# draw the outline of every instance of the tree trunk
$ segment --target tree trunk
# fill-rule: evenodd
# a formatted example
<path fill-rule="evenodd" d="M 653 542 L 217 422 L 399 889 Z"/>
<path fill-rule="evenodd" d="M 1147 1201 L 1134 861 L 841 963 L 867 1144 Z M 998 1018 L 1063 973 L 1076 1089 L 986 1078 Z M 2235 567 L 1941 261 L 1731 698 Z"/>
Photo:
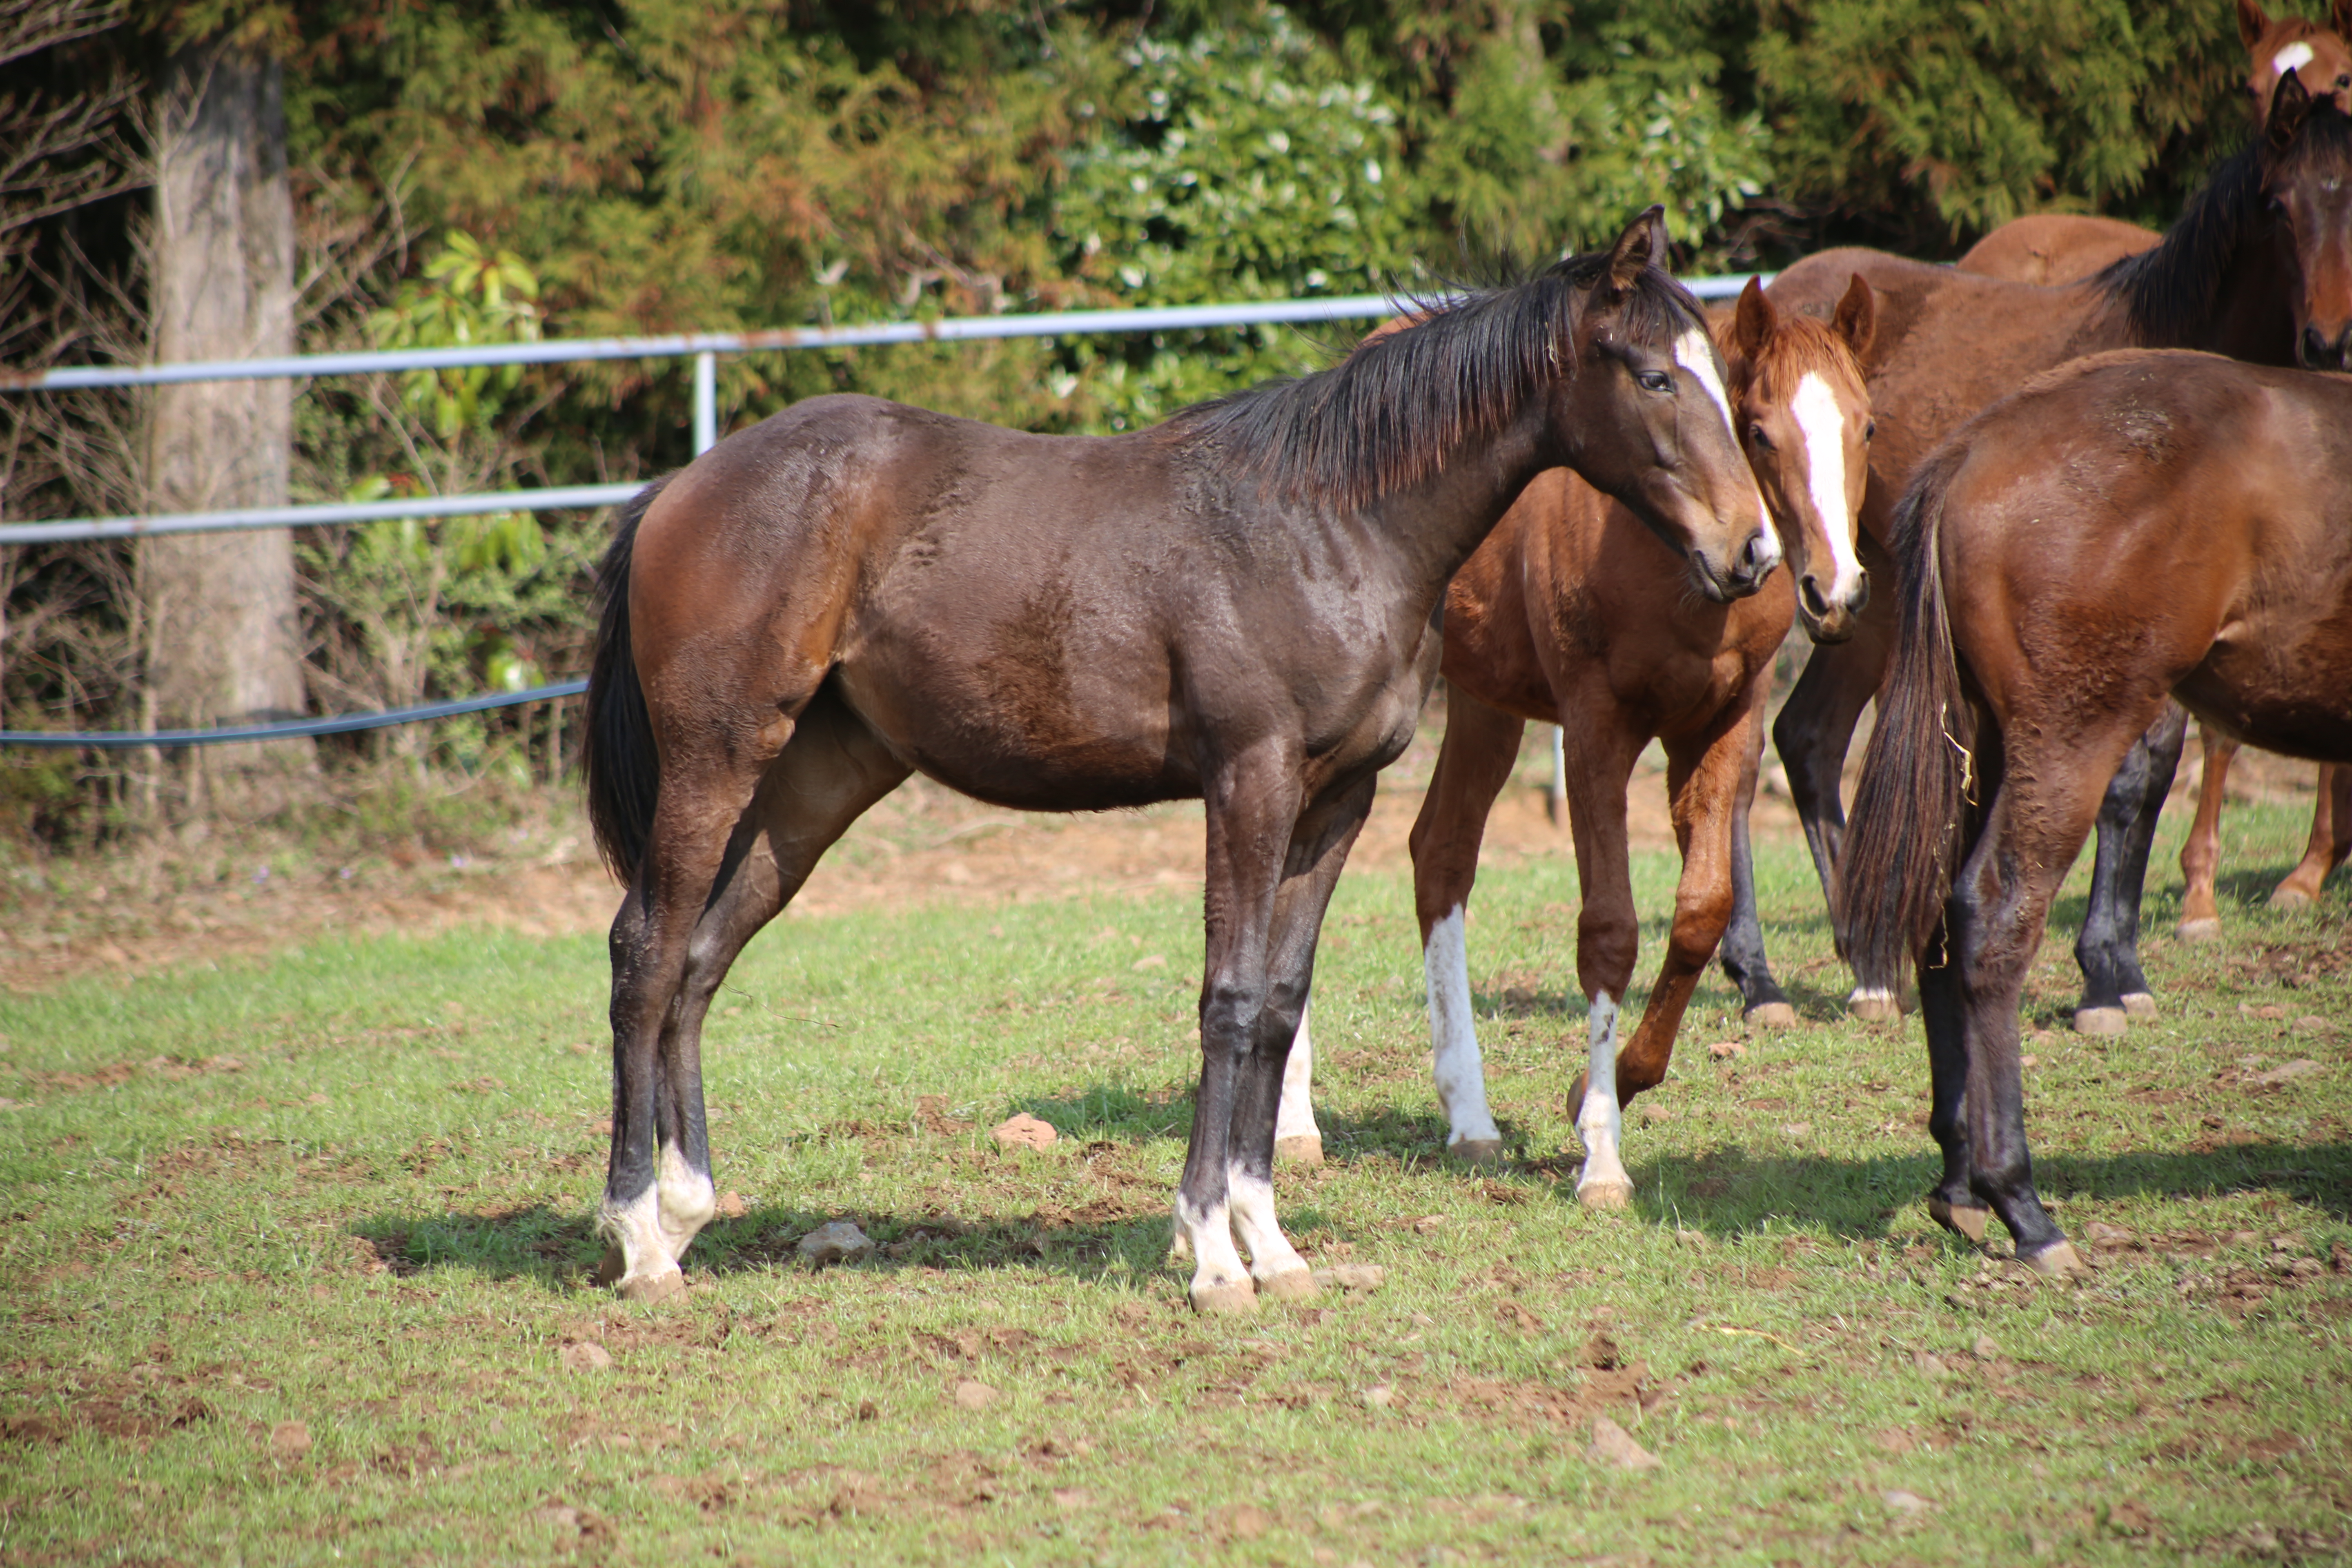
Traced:
<path fill-rule="evenodd" d="M 281 355 L 293 352 L 294 233 L 278 65 L 215 42 L 184 47 L 169 64 L 157 125 L 152 272 L 154 357 L 163 362 Z M 148 626 L 147 673 L 158 723 L 167 727 L 252 723 L 300 715 L 305 695 L 290 531 L 280 529 L 154 537 L 142 542 L 138 570 Z M 290 384 L 281 379 L 165 385 L 154 393 L 148 471 L 150 510 L 166 513 L 286 503 L 291 445 Z M 190 749 L 184 764 L 191 816 L 213 807 L 251 816 L 281 807 L 315 757 L 306 740 Z"/>

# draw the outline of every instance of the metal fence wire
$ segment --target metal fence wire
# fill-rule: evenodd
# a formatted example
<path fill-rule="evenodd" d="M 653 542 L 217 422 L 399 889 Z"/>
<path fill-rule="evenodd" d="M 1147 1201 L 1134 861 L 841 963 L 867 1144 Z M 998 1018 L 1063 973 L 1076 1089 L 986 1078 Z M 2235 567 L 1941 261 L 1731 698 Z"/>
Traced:
<path fill-rule="evenodd" d="M 28 373 L 0 369 L 0 393 L 16 394 L 267 378 L 294 379 L 486 366 L 688 357 L 695 359 L 693 445 L 698 457 L 717 442 L 716 364 L 717 355 L 890 344 L 1106 334 L 1360 320 L 1394 315 L 1405 303 L 1385 295 L 1359 296 L 1196 306 L 944 318 L 933 321 L 648 337 L 561 340 L 423 350 L 344 353 L 129 367 L 71 366 Z M 80 519 L 35 523 L 0 523 L 0 547 L 200 532 L 462 516 L 520 510 L 585 510 L 619 505 L 642 488 L 636 484 L 557 487 L 425 498 Z M 172 731 L 0 731 L 0 746 L 115 749 L 253 742 L 352 732 L 579 695 L 587 682 L 571 681 L 406 708 L 258 725 Z M 1702 300 L 1729 300 L 1747 283 L 1746 274 L 1685 280 Z"/>

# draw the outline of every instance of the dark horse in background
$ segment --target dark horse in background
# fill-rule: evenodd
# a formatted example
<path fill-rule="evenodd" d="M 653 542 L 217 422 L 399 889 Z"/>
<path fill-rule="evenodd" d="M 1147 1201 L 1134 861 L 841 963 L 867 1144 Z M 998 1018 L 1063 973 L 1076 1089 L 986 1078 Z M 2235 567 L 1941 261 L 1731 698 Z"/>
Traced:
<path fill-rule="evenodd" d="M 2352 760 L 2352 380 L 2246 365 L 2210 355 L 2126 351 L 2072 363 L 1978 416 L 1926 463 L 1895 518 L 1903 600 L 1893 668 L 1864 769 L 1845 850 L 1850 948 L 1863 972 L 1885 975 L 1914 962 L 1932 1065 L 1931 1129 L 1946 1159 L 1930 1212 L 1958 1232 L 1980 1239 L 1990 1207 L 2012 1233 L 2019 1257 L 2048 1273 L 2072 1272 L 2079 1261 L 2036 1195 L 2024 1126 L 2018 1048 L 2020 1001 L 2053 898 L 2080 850 L 2118 764 L 2171 697 L 2233 740 L 2320 762 Z"/>
<path fill-rule="evenodd" d="M 1781 558 L 1719 395 L 1722 369 L 1694 300 L 1661 270 L 1664 229 L 1654 207 L 1603 253 L 1570 258 L 1515 287 L 1475 292 L 1322 373 L 1192 409 L 1151 430 L 1108 438 L 1032 436 L 860 396 L 817 397 L 737 434 L 629 504 L 606 561 L 585 762 L 598 843 L 630 888 L 612 929 L 614 1118 L 601 1227 L 614 1245 L 607 1275 L 639 1300 L 677 1289 L 679 1257 L 713 1211 L 698 1042 L 709 1000 L 748 939 L 785 907 L 828 845 L 912 772 L 1008 807 L 1076 812 L 1202 797 L 1207 818 L 1201 1078 L 1176 1215 L 1197 1263 L 1189 1299 L 1205 1311 L 1312 1293 L 1312 1277 L 1277 1226 L 1270 1182 L 1278 1096 L 1328 896 L 1371 802 L 1376 773 L 1406 747 L 1437 668 L 1444 585 L 1537 473 L 1565 465 L 1628 505 L 1683 554 L 1696 590 L 1719 602 L 1754 594 Z"/>
<path fill-rule="evenodd" d="M 2133 345 L 2200 348 L 2257 363 L 2341 368 L 2352 339 L 2352 127 L 2331 100 L 2312 98 L 2291 70 L 2280 78 L 2262 134 L 2223 163 L 2158 247 L 2073 286 L 2038 289 L 1863 250 L 1825 251 L 1784 271 L 1768 291 L 1778 306 L 1826 319 L 1853 274 L 1864 275 L 1878 296 L 1878 328 L 1866 367 L 1877 429 L 1863 517 L 1866 562 L 1877 577 L 1894 504 L 1926 456 L 1965 418 L 2042 372 L 2084 354 Z M 2126 762 L 2101 820 L 2100 889 L 2075 950 L 2085 977 L 2078 1025 L 2103 1031 L 2122 1028 L 2126 1011 L 2155 1006 L 2136 953 L 2139 900 L 2155 820 L 2179 758 L 2185 726 L 2176 714 Z M 1840 914 L 1841 773 L 1855 723 L 1883 679 L 1893 634 L 1892 595 L 1879 597 L 1849 643 L 1814 650 L 1773 731 L 1834 917 Z M 1857 971 L 1856 1012 L 1885 1017 L 1895 1013 L 1895 976 Z"/>

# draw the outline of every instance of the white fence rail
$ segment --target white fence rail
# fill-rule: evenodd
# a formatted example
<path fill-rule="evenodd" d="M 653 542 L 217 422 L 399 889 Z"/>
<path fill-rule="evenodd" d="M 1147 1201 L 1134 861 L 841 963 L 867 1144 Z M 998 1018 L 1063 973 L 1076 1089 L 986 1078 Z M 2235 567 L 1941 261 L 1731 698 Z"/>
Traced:
<path fill-rule="evenodd" d="M 126 367 L 71 366 L 35 372 L 0 371 L 0 393 L 26 394 L 244 379 L 296 379 L 442 369 L 692 356 L 695 360 L 693 435 L 698 456 L 717 441 L 716 355 L 809 349 L 1171 331 L 1368 319 L 1393 314 L 1400 302 L 1387 295 L 1359 296 L 1194 306 L 947 318 L 937 321 L 627 338 L 556 340 L 424 350 L 362 352 Z M 627 484 L 567 487 L 411 499 L 0 524 L 0 547 L 194 532 L 617 505 L 640 487 Z M 1738 274 L 1685 280 L 1701 299 L 1730 299 L 1748 279 Z"/>

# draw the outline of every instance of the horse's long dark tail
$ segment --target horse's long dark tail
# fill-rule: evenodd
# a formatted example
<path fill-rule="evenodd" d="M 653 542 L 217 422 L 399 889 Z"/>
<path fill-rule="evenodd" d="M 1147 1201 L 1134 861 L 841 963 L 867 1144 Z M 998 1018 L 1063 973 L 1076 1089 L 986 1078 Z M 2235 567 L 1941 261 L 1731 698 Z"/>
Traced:
<path fill-rule="evenodd" d="M 660 783 L 659 760 L 632 651 L 628 601 L 634 540 L 646 511 L 668 480 L 667 475 L 650 483 L 622 507 L 614 537 L 598 567 L 596 582 L 601 603 L 600 623 L 586 696 L 586 721 L 583 760 L 588 811 L 597 847 L 607 866 L 625 883 L 633 883 L 651 829 Z"/>
<path fill-rule="evenodd" d="M 1921 468 L 1895 510 L 1890 535 L 1903 591 L 1899 633 L 1888 678 L 1878 696 L 1878 718 L 1865 757 L 1841 857 L 1846 951 L 1861 987 L 1893 994 L 1906 965 L 1917 957 L 1936 931 L 1969 828 L 1975 796 L 1980 714 L 1965 689 L 1954 648 L 1940 565 L 1939 538 L 1949 486 L 1969 455 L 1965 447 L 1952 445 L 1935 454 Z"/>

